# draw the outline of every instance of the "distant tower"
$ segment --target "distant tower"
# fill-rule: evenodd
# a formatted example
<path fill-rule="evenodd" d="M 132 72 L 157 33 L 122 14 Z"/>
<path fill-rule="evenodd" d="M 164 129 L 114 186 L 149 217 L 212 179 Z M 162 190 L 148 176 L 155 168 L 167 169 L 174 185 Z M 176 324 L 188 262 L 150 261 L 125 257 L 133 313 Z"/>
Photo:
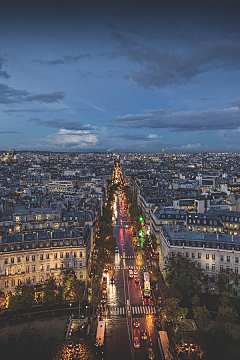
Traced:
<path fill-rule="evenodd" d="M 164 149 L 162 149 L 162 154 L 164 157 Z"/>

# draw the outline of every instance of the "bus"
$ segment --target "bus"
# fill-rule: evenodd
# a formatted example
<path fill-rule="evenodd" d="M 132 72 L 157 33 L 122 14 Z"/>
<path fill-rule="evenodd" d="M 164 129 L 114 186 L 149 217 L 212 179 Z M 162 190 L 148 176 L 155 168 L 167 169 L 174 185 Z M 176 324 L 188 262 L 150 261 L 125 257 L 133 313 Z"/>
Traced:
<path fill-rule="evenodd" d="M 104 321 L 98 321 L 98 324 L 96 336 L 96 344 L 95 342 L 96 355 L 98 355 L 103 356 L 105 353 L 105 336 L 106 322 Z"/>
<path fill-rule="evenodd" d="M 144 272 L 144 297 L 146 298 L 150 298 L 150 276 L 148 272 Z"/>
<path fill-rule="evenodd" d="M 172 357 L 169 351 L 169 341 L 168 336 L 166 331 L 159 331 L 158 334 L 158 343 L 161 356 L 162 360 L 172 360 Z"/>

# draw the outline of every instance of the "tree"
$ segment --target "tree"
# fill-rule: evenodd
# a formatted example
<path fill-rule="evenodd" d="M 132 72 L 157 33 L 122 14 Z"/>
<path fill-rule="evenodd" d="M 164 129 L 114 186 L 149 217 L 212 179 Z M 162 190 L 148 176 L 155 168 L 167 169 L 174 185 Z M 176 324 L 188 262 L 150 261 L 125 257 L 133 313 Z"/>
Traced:
<path fill-rule="evenodd" d="M 21 285 L 22 299 L 22 305 L 27 308 L 31 308 L 34 303 L 35 297 L 35 291 L 33 285 L 29 285 L 25 284 L 23 285 Z"/>
<path fill-rule="evenodd" d="M 220 294 L 222 294 L 224 292 L 232 292 L 233 288 L 233 284 L 232 283 L 235 278 L 235 274 L 232 269 L 224 269 L 218 273 L 216 284 L 218 288 Z"/>
<path fill-rule="evenodd" d="M 79 316 L 80 314 L 80 304 L 81 304 L 83 300 L 83 296 L 85 292 L 86 288 L 85 282 L 77 279 L 73 284 L 73 292 L 75 296 L 78 301 L 79 305 Z"/>
<path fill-rule="evenodd" d="M 199 329 L 201 330 L 207 327 L 210 323 L 211 316 L 208 310 L 204 304 L 201 308 L 201 306 L 193 307 L 193 311 L 194 319 Z"/>
<path fill-rule="evenodd" d="M 165 306 L 163 310 L 166 316 L 166 319 L 173 322 L 173 324 L 180 323 L 182 319 L 185 319 L 188 312 L 188 310 L 187 308 L 183 308 L 179 306 L 180 299 L 172 297 L 167 299 L 166 302 Z"/>
<path fill-rule="evenodd" d="M 9 302 L 8 307 L 13 310 L 16 311 L 20 308 L 21 308 L 21 301 L 22 297 L 20 291 L 17 289 L 16 288 L 14 292 L 10 292 L 9 295 Z"/>
<path fill-rule="evenodd" d="M 71 292 L 73 287 L 73 285 L 76 280 L 76 275 L 73 269 L 66 271 L 64 276 L 62 288 L 63 288 L 62 294 L 64 302 L 65 300 L 66 302 L 67 297 L 71 296 Z"/>
<path fill-rule="evenodd" d="M 0 292 L 0 308 L 7 306 L 6 305 L 6 298 L 5 294 L 1 291 Z"/>
<path fill-rule="evenodd" d="M 237 319 L 238 315 L 237 311 L 234 308 L 230 303 L 230 297 L 228 292 L 223 292 L 222 295 L 220 304 L 218 308 L 217 320 L 222 326 L 227 325 L 228 327 L 230 323 L 235 323 Z"/>
<path fill-rule="evenodd" d="M 200 300 L 199 297 L 195 295 L 192 299 L 194 319 L 199 329 L 202 330 L 207 327 L 210 323 L 211 316 L 208 310 L 204 304 L 201 308 L 200 304 Z"/>
<path fill-rule="evenodd" d="M 45 303 L 52 304 L 56 302 L 60 298 L 59 293 L 60 295 L 60 290 L 53 277 L 51 277 L 51 278 L 47 280 L 43 293 L 43 302 Z"/>
<path fill-rule="evenodd" d="M 195 295 L 199 295 L 201 292 L 201 284 L 203 280 L 203 272 L 197 268 L 195 262 L 190 261 L 189 259 L 180 255 L 169 256 L 166 260 L 165 271 L 165 281 L 169 284 L 169 288 L 173 290 L 173 294 L 180 293 L 180 297 L 183 305 L 189 307 L 191 306 L 191 298 Z"/>
<path fill-rule="evenodd" d="M 209 350 L 213 355 L 211 358 L 216 358 L 216 354 L 225 353 L 229 345 L 233 342 L 233 338 L 229 330 L 229 329 L 224 326 L 220 325 L 222 326 L 217 326 L 213 328 L 208 332 L 207 336 L 210 343 Z"/>

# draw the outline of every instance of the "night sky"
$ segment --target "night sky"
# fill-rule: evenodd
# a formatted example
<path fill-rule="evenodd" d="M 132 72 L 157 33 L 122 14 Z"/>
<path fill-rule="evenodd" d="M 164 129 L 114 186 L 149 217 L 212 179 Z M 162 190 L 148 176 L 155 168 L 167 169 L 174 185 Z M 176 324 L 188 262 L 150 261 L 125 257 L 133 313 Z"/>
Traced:
<path fill-rule="evenodd" d="M 240 1 L 223 0 L 161 1 L 100 1 L 58 1 L 9 1 L 1 1 L 0 18 L 0 147 L 5 149 L 83 152 L 91 151 L 136 152 L 191 152 L 240 152 Z"/>

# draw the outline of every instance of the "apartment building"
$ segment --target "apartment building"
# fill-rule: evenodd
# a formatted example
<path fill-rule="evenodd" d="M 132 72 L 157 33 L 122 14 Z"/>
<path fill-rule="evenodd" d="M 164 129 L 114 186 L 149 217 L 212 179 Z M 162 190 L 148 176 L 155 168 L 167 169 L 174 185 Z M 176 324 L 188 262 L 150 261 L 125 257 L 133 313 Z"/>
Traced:
<path fill-rule="evenodd" d="M 16 286 L 23 283 L 40 284 L 45 282 L 48 278 L 52 277 L 61 284 L 65 271 L 72 268 L 75 272 L 78 279 L 86 280 L 87 276 L 88 259 L 90 255 L 91 238 L 91 232 L 87 224 L 83 232 L 79 232 L 73 227 L 65 229 L 65 231 L 60 231 L 26 234 L 19 234 L 0 236 L 0 291 L 5 292 L 14 290 Z"/>
<path fill-rule="evenodd" d="M 159 262 L 160 270 L 164 273 L 165 260 L 169 255 L 180 254 L 196 262 L 198 267 L 203 270 L 205 274 L 215 277 L 218 272 L 230 268 L 237 274 L 240 272 L 240 237 L 227 234 L 199 233 L 188 231 L 185 227 L 179 226 L 175 226 L 169 227 L 164 224 L 160 230 L 160 251 Z"/>

